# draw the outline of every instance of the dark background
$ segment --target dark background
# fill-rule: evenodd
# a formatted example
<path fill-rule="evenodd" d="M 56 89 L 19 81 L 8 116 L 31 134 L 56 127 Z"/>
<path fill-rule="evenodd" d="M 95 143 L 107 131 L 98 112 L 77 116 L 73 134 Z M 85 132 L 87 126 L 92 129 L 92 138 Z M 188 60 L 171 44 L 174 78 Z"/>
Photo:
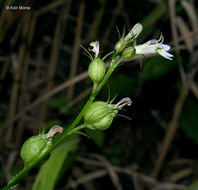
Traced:
<path fill-rule="evenodd" d="M 127 62 L 113 73 L 108 83 L 111 97 L 117 95 L 116 102 L 125 97 L 130 97 L 134 104 L 119 113 L 131 118 L 131 120 L 121 117 L 116 117 L 110 128 L 103 132 L 86 131 L 91 138 L 81 136 L 77 149 L 70 154 L 62 166 L 63 170 L 58 175 L 54 189 L 113 189 L 154 190 L 161 189 L 165 190 L 184 189 L 190 184 L 197 180 L 198 134 L 198 99 L 197 68 L 198 54 L 197 49 L 198 39 L 197 35 L 198 31 L 197 1 L 193 0 L 178 1 L 148 0 L 119 0 L 113 1 L 103 0 L 91 1 L 81 0 L 77 1 L 67 0 L 41 1 L 31 0 L 17 1 L 11 0 L 1 1 L 0 24 L 0 143 L 0 186 L 5 185 L 13 175 L 23 168 L 23 163 L 20 157 L 20 147 L 28 138 L 39 133 L 44 128 L 47 132 L 51 126 L 58 124 L 64 127 L 68 126 L 79 112 L 90 95 L 92 84 L 86 73 L 90 61 L 85 55 L 81 45 L 88 49 L 90 41 L 100 41 L 100 48 L 102 57 L 113 50 L 115 43 L 119 40 L 116 26 L 121 33 L 124 27 L 128 32 L 135 23 L 140 22 L 144 28 L 137 40 L 138 45 L 152 39 L 158 39 L 162 31 L 165 39 L 163 43 L 171 45 L 171 53 L 174 57 L 172 62 L 160 56 L 142 57 Z M 31 189 L 39 169 L 34 169 L 17 189 Z M 98 96 L 97 100 L 107 101 L 107 85 Z M 27 6 L 31 10 L 12 10 L 11 6 Z M 94 172 L 96 173 L 101 170 L 108 171 L 94 178 Z M 91 176 L 87 181 L 82 177 Z M 96 161 L 94 165 L 91 161 Z M 198 188 L 193 186 L 193 190 Z"/>

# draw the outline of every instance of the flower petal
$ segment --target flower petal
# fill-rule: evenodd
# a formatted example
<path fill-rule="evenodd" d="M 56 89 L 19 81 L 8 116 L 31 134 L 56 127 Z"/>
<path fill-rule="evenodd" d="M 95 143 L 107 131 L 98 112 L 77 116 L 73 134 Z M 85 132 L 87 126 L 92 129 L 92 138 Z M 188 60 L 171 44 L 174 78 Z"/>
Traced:
<path fill-rule="evenodd" d="M 161 44 L 160 48 L 164 49 L 166 51 L 170 50 L 170 46 L 165 44 Z"/>
<path fill-rule="evenodd" d="M 167 59 L 172 60 L 172 58 L 170 58 L 174 56 L 173 55 L 169 53 L 162 49 L 158 49 L 157 52 L 162 56 Z"/>
<path fill-rule="evenodd" d="M 150 40 L 150 43 L 153 44 L 159 43 L 158 42 L 158 40 L 154 39 Z"/>

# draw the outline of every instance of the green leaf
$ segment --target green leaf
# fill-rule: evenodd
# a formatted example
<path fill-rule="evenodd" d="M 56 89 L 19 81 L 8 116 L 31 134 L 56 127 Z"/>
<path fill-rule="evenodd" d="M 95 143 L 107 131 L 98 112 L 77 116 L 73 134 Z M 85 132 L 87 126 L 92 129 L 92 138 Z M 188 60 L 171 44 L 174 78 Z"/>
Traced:
<path fill-rule="evenodd" d="M 142 73 L 142 79 L 146 81 L 149 80 L 157 79 L 158 78 L 165 75 L 176 66 L 176 63 L 173 61 L 168 60 L 160 56 L 155 57 L 151 58 L 146 61 L 145 62 L 143 66 Z"/>
<path fill-rule="evenodd" d="M 68 153 L 76 150 L 79 142 L 79 140 L 78 136 L 70 136 L 60 145 L 52 152 L 50 157 L 48 161 L 42 166 L 37 176 L 33 186 L 33 190 L 53 190 L 55 185 L 59 179 L 60 173 L 63 173 L 64 163 L 65 161 L 68 157 Z"/>
<path fill-rule="evenodd" d="M 130 77 L 126 75 L 122 74 L 119 74 L 115 76 L 109 81 L 110 93 L 114 96 L 116 95 L 114 94 L 119 94 L 119 96 L 129 96 L 134 91 L 135 87 L 135 81 L 130 75 Z"/>
<path fill-rule="evenodd" d="M 198 104 L 192 100 L 190 98 L 185 104 L 182 112 L 180 118 L 180 123 L 181 127 L 189 138 L 193 139 L 197 144 L 198 142 Z"/>
<path fill-rule="evenodd" d="M 84 130 L 88 135 L 94 142 L 98 147 L 102 148 L 104 144 L 105 134 L 103 131 L 99 130 L 93 130 L 86 128 Z"/>
<path fill-rule="evenodd" d="M 198 181 L 197 181 L 193 183 L 192 184 L 185 188 L 185 190 L 197 190 L 198 188 Z"/>

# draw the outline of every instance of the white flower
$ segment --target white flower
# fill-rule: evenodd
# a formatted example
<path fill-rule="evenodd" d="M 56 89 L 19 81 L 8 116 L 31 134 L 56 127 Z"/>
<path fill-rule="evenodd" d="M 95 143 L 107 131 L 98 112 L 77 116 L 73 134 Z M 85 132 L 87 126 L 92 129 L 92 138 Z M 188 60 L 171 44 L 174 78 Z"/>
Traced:
<path fill-rule="evenodd" d="M 137 55 L 141 55 L 157 53 L 161 55 L 162 56 L 167 59 L 172 60 L 173 55 L 167 52 L 169 49 L 170 51 L 170 46 L 165 44 L 163 44 L 164 38 L 161 33 L 160 39 L 159 37 L 159 40 L 155 40 L 155 39 L 149 41 L 141 45 L 139 45 L 135 46 L 136 53 Z"/>
<path fill-rule="evenodd" d="M 99 41 L 94 41 L 96 42 L 91 42 L 90 45 L 91 46 L 93 47 L 88 49 L 90 50 L 88 51 L 93 51 L 95 53 L 95 57 L 96 59 L 99 53 Z"/>

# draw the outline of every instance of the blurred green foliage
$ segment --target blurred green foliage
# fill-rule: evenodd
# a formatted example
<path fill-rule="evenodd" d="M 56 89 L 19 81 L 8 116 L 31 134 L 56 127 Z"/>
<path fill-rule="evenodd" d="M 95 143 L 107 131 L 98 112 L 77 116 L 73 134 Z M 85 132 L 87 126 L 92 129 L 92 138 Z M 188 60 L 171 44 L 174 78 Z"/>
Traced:
<path fill-rule="evenodd" d="M 109 86 L 111 96 L 120 95 L 118 96 L 124 97 L 128 96 L 134 92 L 136 85 L 135 87 L 136 81 L 132 76 L 128 76 L 124 74 L 118 74 L 116 75 L 112 78 L 111 79 L 108 84 Z"/>
<path fill-rule="evenodd" d="M 187 136 L 192 139 L 197 143 L 198 143 L 198 105 L 194 100 L 190 99 L 188 99 L 185 104 L 180 117 L 180 123 L 181 127 L 184 131 Z"/>
<path fill-rule="evenodd" d="M 67 95 L 62 95 L 62 94 L 57 96 L 53 98 L 52 98 L 48 104 L 48 105 L 50 108 L 54 108 L 60 110 L 64 108 L 68 105 L 70 101 L 69 100 L 66 96 Z"/>
<path fill-rule="evenodd" d="M 198 188 L 198 181 L 195 182 L 185 188 L 185 190 L 197 190 Z"/>
<path fill-rule="evenodd" d="M 176 67 L 176 63 L 175 61 L 171 61 L 171 63 L 169 60 L 165 59 L 164 58 L 160 56 L 157 56 L 146 60 L 143 66 L 141 74 L 142 74 L 142 79 L 145 81 L 150 80 L 154 80 L 167 74 L 173 69 Z"/>
<path fill-rule="evenodd" d="M 86 128 L 84 129 L 86 133 L 93 141 L 98 147 L 102 148 L 104 144 L 105 136 L 105 132 L 100 130 L 93 130 Z"/>

